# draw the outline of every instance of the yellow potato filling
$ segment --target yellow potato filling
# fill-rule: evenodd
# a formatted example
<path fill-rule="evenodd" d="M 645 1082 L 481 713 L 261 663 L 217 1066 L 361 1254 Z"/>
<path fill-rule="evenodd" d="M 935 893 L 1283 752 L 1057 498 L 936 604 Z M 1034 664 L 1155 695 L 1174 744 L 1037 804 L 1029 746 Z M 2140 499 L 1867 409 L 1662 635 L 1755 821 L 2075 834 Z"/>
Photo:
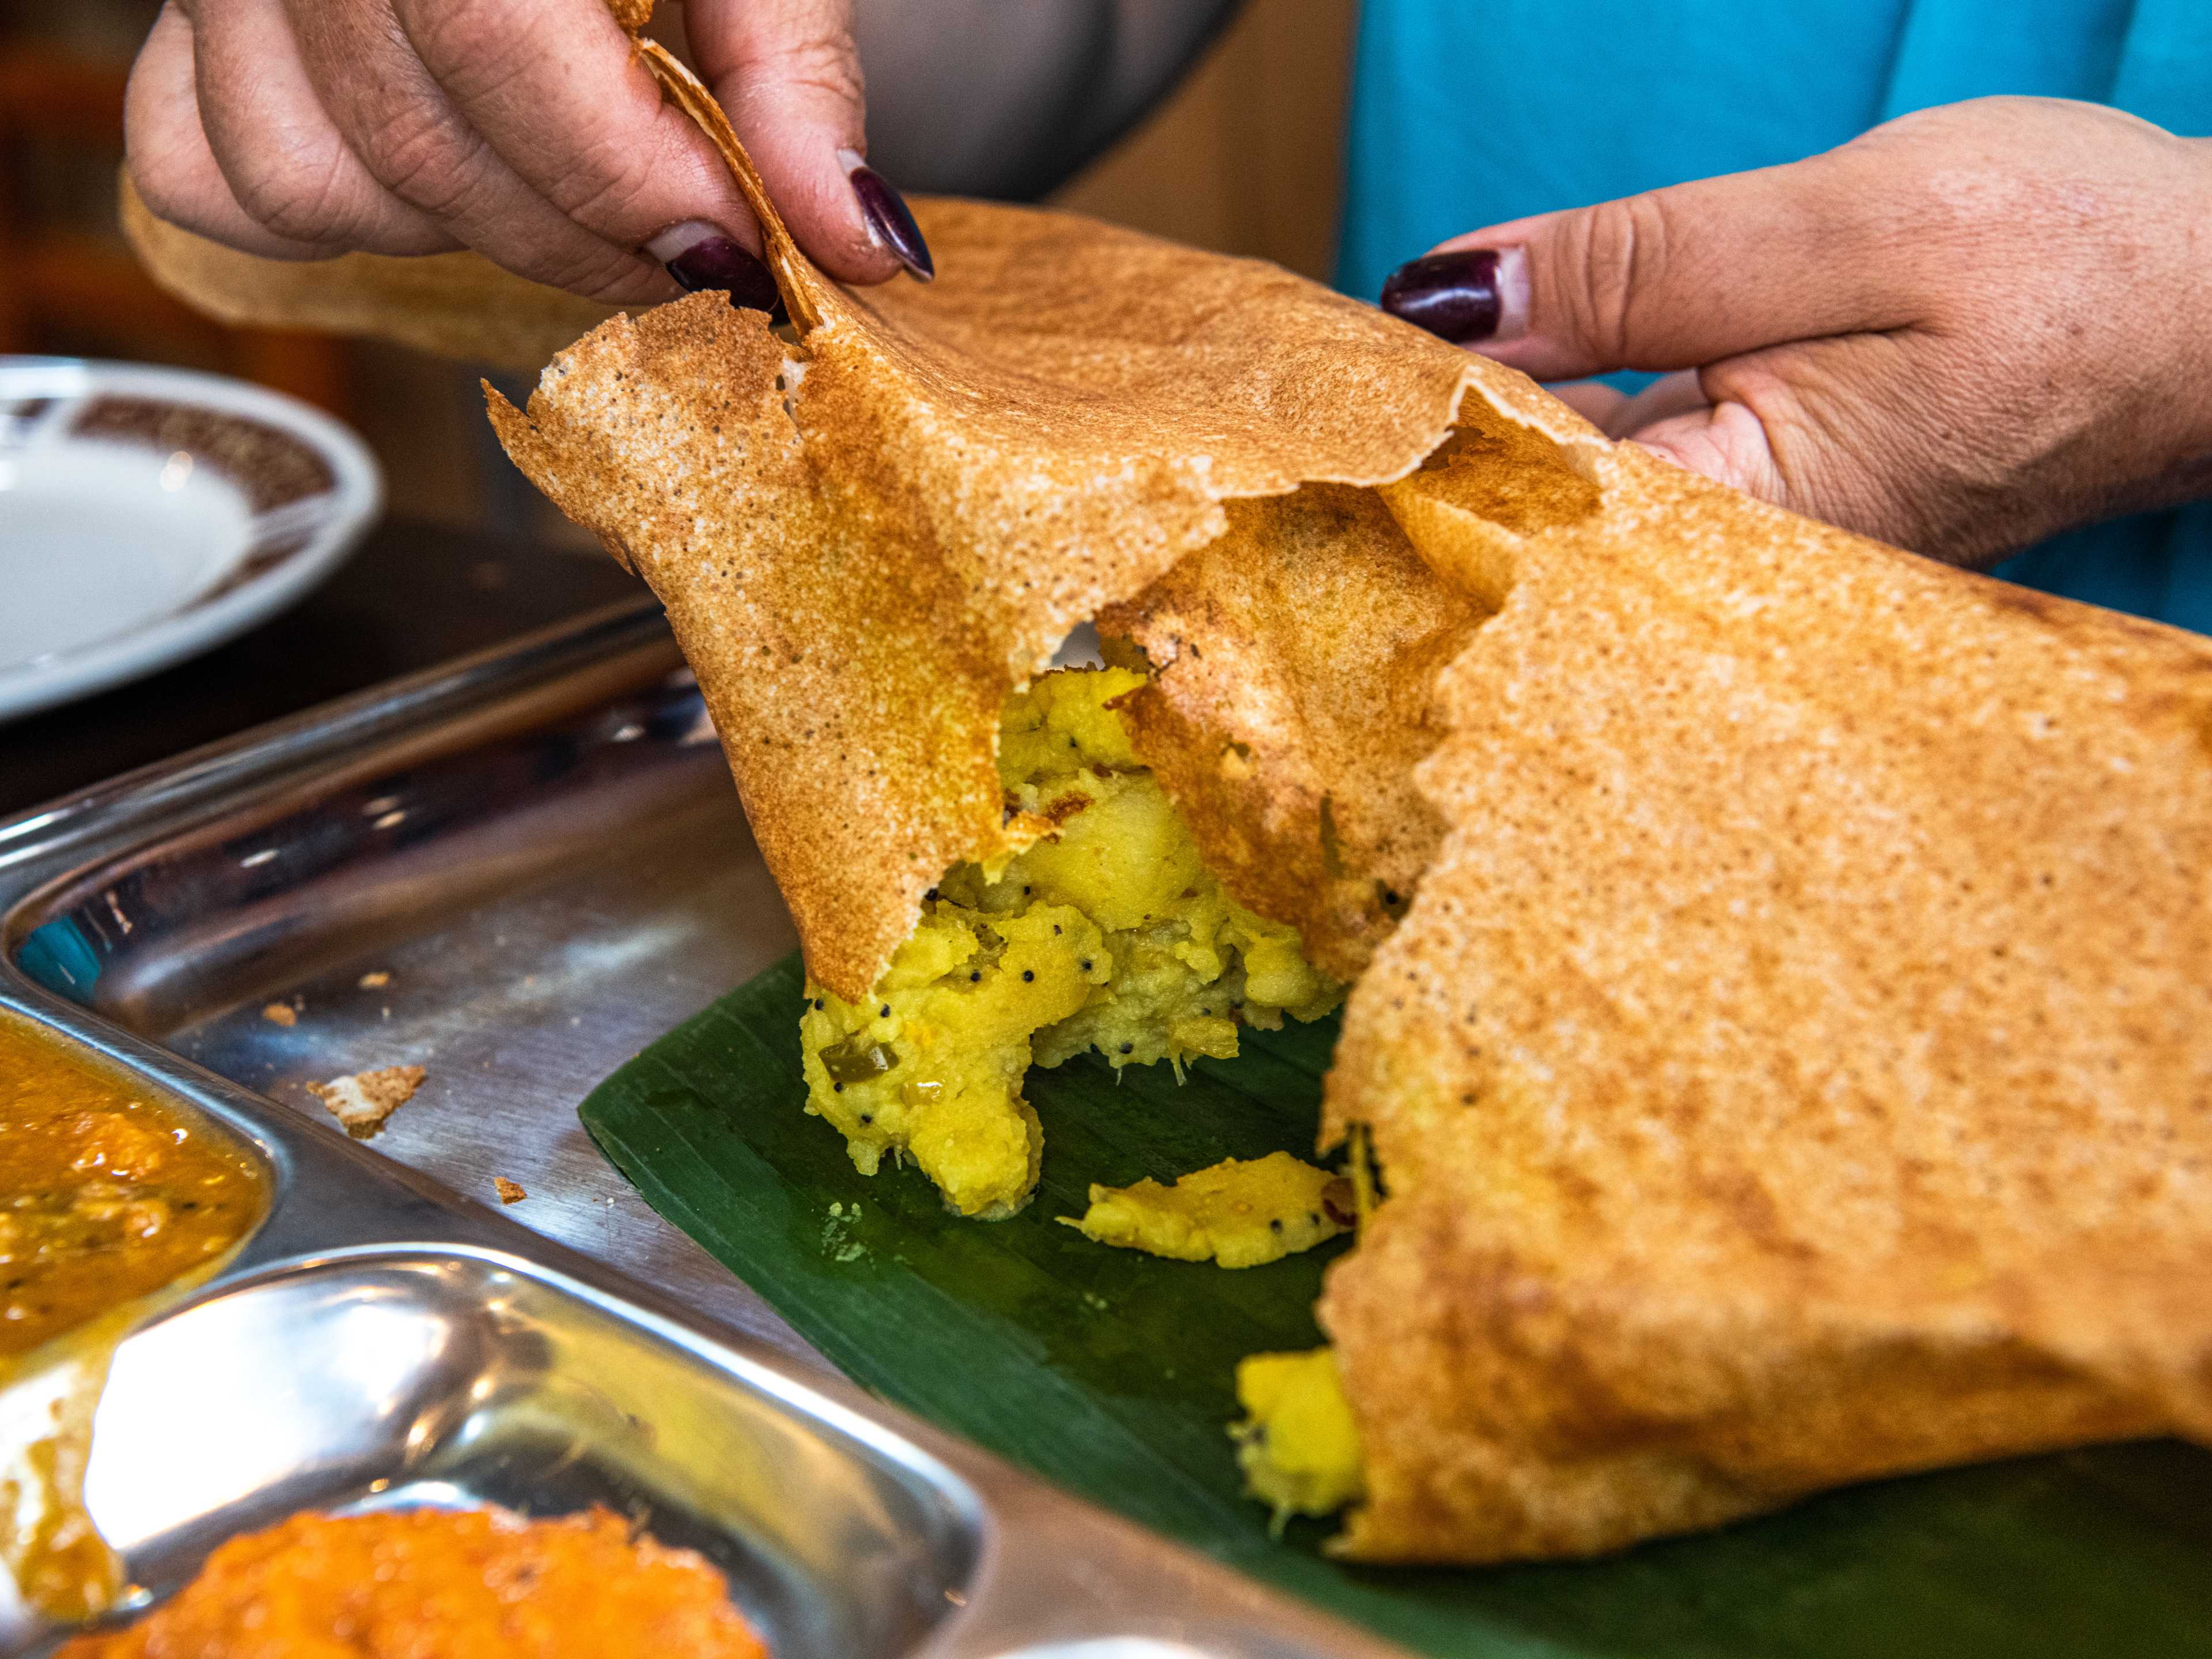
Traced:
<path fill-rule="evenodd" d="M 920 921 L 863 1003 L 849 1004 L 813 986 L 800 1023 L 809 1111 L 827 1118 L 845 1137 L 856 1168 L 872 1176 L 886 1153 L 916 1163 L 960 1214 L 991 1218 L 1012 1214 L 1032 1194 L 1041 1162 L 1042 1132 L 1021 1090 L 1026 1072 L 1094 1049 L 1115 1066 L 1235 1056 L 1240 1027 L 1279 1028 L 1284 1014 L 1310 1021 L 1336 1006 L 1344 988 L 1305 962 L 1296 929 L 1265 920 L 1237 902 L 1205 871 L 1188 827 L 1134 750 L 1112 701 L 1144 684 L 1133 671 L 1111 668 L 1051 672 L 1010 698 L 1003 714 L 999 764 L 1008 809 L 1036 837 L 997 870 L 956 866 L 925 902 Z"/>
<path fill-rule="evenodd" d="M 1280 1151 L 1255 1160 L 1229 1159 L 1166 1184 L 1147 1178 L 1123 1188 L 1092 1184 L 1086 1212 L 1080 1218 L 1061 1218 L 1096 1242 L 1182 1261 L 1214 1261 L 1226 1269 L 1263 1265 L 1307 1249 L 1347 1230 L 1352 1220 L 1353 1195 L 1352 1182 Z"/>
<path fill-rule="evenodd" d="M 1342 1389 L 1335 1355 L 1326 1346 L 1302 1352 L 1254 1354 L 1238 1364 L 1236 1393 L 1246 1419 L 1231 1430 L 1249 1494 L 1273 1507 L 1278 1526 L 1291 1515 L 1326 1516 L 1359 1498 L 1364 1488 L 1357 1428 Z"/>

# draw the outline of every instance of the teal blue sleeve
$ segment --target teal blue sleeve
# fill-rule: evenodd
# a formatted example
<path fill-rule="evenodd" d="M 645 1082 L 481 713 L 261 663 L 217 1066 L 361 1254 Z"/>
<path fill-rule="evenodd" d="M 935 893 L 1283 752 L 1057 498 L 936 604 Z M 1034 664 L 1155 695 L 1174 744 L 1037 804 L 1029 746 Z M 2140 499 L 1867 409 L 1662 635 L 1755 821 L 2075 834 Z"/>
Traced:
<path fill-rule="evenodd" d="M 1788 4 L 1743 4 L 1727 0 L 1363 0 L 1355 64 L 1338 280 L 1346 291 L 1371 299 L 1391 269 L 1450 234 L 1523 215 L 1595 202 L 1698 177 L 1792 161 L 1850 139 L 1881 118 L 1887 65 L 1907 13 L 1906 0 L 1793 0 Z"/>

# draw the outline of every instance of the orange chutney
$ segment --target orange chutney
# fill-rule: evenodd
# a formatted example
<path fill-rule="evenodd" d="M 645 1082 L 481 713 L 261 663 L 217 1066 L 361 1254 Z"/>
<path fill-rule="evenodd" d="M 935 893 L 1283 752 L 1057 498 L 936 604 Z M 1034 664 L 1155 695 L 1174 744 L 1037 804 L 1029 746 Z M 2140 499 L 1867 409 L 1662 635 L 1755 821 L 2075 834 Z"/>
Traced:
<path fill-rule="evenodd" d="M 112 1352 L 156 1291 L 203 1277 L 260 1217 L 265 1205 L 261 1176 L 249 1156 L 134 1083 L 30 1022 L 0 1017 L 0 1404 L 11 1427 L 0 1447 L 0 1565 L 25 1601 L 52 1619 L 80 1618 L 101 1610 L 122 1588 L 122 1567 L 85 1514 L 81 1497 L 94 1412 Z"/>
<path fill-rule="evenodd" d="M 54 1659 L 763 1659 L 767 1650 L 728 1600 L 723 1578 L 699 1555 L 633 1535 L 621 1517 L 598 1507 L 583 1515 L 530 1522 L 497 1510 L 400 1510 L 341 1516 L 309 1513 L 227 1541 L 212 1553 L 199 1576 L 165 1604 L 122 1631 L 77 1636 L 58 1650 Z"/>

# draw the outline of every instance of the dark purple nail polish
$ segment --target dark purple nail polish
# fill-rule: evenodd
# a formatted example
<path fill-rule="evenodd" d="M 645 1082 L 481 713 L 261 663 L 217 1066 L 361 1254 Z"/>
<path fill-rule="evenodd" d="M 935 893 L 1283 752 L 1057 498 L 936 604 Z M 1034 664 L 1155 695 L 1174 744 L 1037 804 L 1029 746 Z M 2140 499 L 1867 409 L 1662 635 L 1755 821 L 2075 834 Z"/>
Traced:
<path fill-rule="evenodd" d="M 881 175 L 862 162 L 849 167 L 848 177 L 860 206 L 877 237 L 918 281 L 928 282 L 934 277 L 934 262 L 919 227 L 902 197 Z"/>
<path fill-rule="evenodd" d="M 1428 255 L 1401 265 L 1384 283 L 1380 301 L 1382 309 L 1456 344 L 1490 339 L 1498 331 L 1503 308 L 1498 276 L 1500 256 L 1496 249 L 1474 249 Z"/>
<path fill-rule="evenodd" d="M 726 290 L 734 306 L 768 312 L 774 321 L 784 320 L 784 307 L 774 279 L 765 264 L 736 241 L 724 236 L 702 240 L 665 264 L 670 276 L 689 292 Z"/>

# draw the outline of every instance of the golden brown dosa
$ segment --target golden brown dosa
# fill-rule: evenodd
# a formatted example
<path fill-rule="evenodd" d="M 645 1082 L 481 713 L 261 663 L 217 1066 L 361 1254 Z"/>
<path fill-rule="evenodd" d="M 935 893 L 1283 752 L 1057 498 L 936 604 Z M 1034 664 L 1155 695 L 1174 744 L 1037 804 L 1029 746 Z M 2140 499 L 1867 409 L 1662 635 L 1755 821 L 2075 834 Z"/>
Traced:
<path fill-rule="evenodd" d="M 1325 963 L 1365 962 L 1328 1091 L 1329 1133 L 1367 1124 L 1388 1189 L 1322 1304 L 1365 1447 L 1369 1494 L 1344 1543 L 1365 1559 L 1466 1561 L 1589 1553 L 1775 1506 L 1808 1491 L 1879 1474 L 2161 1429 L 2212 1437 L 2212 643 L 1954 572 L 1766 507 L 1596 436 L 1529 384 L 1280 273 L 1049 214 L 918 203 L 945 277 L 852 296 L 821 279 L 771 224 L 770 255 L 804 337 L 793 345 L 711 295 L 601 325 L 549 368 L 526 416 L 493 398 L 501 437 L 533 479 L 653 581 L 706 689 L 741 790 L 822 981 L 861 993 L 942 869 L 1007 845 L 991 753 L 1001 700 L 1085 616 L 1151 658 L 1158 679 L 1130 703 L 1141 744 L 1239 896 L 1304 927 Z M 424 302 L 447 340 L 486 290 L 471 276 Z"/>
<path fill-rule="evenodd" d="M 922 895 L 956 861 L 988 862 L 1012 847 L 994 759 L 999 714 L 1008 690 L 1042 667 L 1070 628 L 1146 586 L 1225 529 L 1224 501 L 1287 493 L 1310 479 L 1366 484 L 1405 474 L 1444 437 L 1467 384 L 1519 387 L 1433 339 L 1273 267 L 1195 252 L 1071 216 L 969 203 L 921 201 L 915 209 L 945 273 L 937 283 L 848 295 L 787 252 L 791 312 L 820 319 L 790 346 L 715 295 L 610 322 L 553 362 L 524 416 L 493 396 L 492 416 L 517 464 L 653 585 L 700 676 L 755 830 L 799 926 L 811 973 L 840 995 L 861 996 L 912 923 Z"/>
<path fill-rule="evenodd" d="M 1349 977 L 1408 899 L 1442 827 L 1407 775 L 1436 735 L 1426 683 L 1483 608 L 1429 574 L 1375 501 L 1344 490 L 1251 509 L 1227 537 L 1223 503 L 1280 495 L 1312 478 L 1364 484 L 1404 473 L 1442 439 L 1467 387 L 1571 446 L 1597 445 L 1595 432 L 1524 380 L 1269 265 L 1200 253 L 1069 216 L 921 198 L 915 206 L 946 275 L 927 289 L 902 283 L 854 297 L 824 279 L 791 242 L 720 110 L 667 54 L 641 40 L 640 56 L 719 146 L 763 219 L 767 257 L 805 339 L 791 349 L 702 301 L 633 320 L 507 274 L 474 254 L 284 263 L 240 253 L 153 219 L 125 181 L 125 228 L 157 280 L 226 321 L 368 334 L 454 356 L 532 366 L 568 346 L 523 420 L 495 398 L 494 420 L 524 470 L 655 586 L 693 656 L 721 729 L 757 833 L 798 917 L 811 971 L 833 988 L 859 995 L 945 865 L 1004 849 L 989 754 L 1003 692 L 1033 671 L 1072 623 L 1127 599 L 1108 626 L 1160 653 L 1161 679 L 1134 712 L 1143 757 L 1171 781 L 1207 856 L 1245 902 L 1304 929 L 1318 960 Z M 1287 620 L 1320 606 L 1334 612 L 1327 653 Z M 1182 552 L 1205 546 L 1206 570 L 1168 575 Z M 711 568 L 692 549 L 744 550 Z M 633 33 L 649 5 L 614 8 Z"/>
<path fill-rule="evenodd" d="M 1598 459 L 1589 511 L 1521 538 L 1491 516 L 1515 483 L 1475 452 L 1382 490 L 1413 539 L 1441 568 L 1491 572 L 1502 606 L 1441 682 L 1451 733 L 1418 776 L 1449 830 L 1413 910 L 1353 994 L 1327 1101 L 1329 1128 L 1368 1125 L 1389 1190 L 1322 1304 L 1364 1442 L 1370 1498 L 1352 1518 L 1346 1552 L 1369 1559 L 1469 1561 L 1591 1552 L 1774 1506 L 1813 1489 L 1888 1472 L 2156 1431 L 2212 1434 L 2212 641 L 1942 568 L 1773 510 L 1624 447 Z"/>
<path fill-rule="evenodd" d="M 1442 736 L 1432 684 L 1488 611 L 1475 596 L 1445 583 L 1421 560 L 1373 489 L 1316 483 L 1287 495 L 1231 503 L 1226 532 L 1185 558 L 1128 605 L 1108 608 L 1098 624 L 1110 656 L 1124 637 L 1140 647 L 1155 678 L 1120 703 L 1137 746 L 1191 825 L 1208 868 L 1255 909 L 1300 927 L 1309 958 L 1348 982 L 1407 907 L 1443 831 L 1442 820 L 1413 786 L 1412 768 Z"/>
<path fill-rule="evenodd" d="M 1311 484 L 1291 495 L 1232 504 L 1224 535 L 1183 560 L 1132 602 L 1108 608 L 1098 623 L 1109 647 L 1118 635 L 1139 646 L 1156 678 L 1123 704 L 1139 750 L 1190 823 L 1207 864 L 1248 905 L 1299 927 L 1311 957 L 1342 979 L 1353 980 L 1411 901 L 1443 833 L 1443 821 L 1414 786 L 1412 770 L 1442 734 L 1433 684 L 1504 597 L 1502 573 L 1453 562 L 1431 566 L 1373 490 Z M 1588 476 L 1596 434 L 1559 404 L 1542 411 L 1556 441 L 1483 399 L 1462 411 L 1464 423 L 1425 466 L 1476 451 L 1487 456 L 1486 509 L 1508 538 L 1586 511 L 1597 498 Z"/>

